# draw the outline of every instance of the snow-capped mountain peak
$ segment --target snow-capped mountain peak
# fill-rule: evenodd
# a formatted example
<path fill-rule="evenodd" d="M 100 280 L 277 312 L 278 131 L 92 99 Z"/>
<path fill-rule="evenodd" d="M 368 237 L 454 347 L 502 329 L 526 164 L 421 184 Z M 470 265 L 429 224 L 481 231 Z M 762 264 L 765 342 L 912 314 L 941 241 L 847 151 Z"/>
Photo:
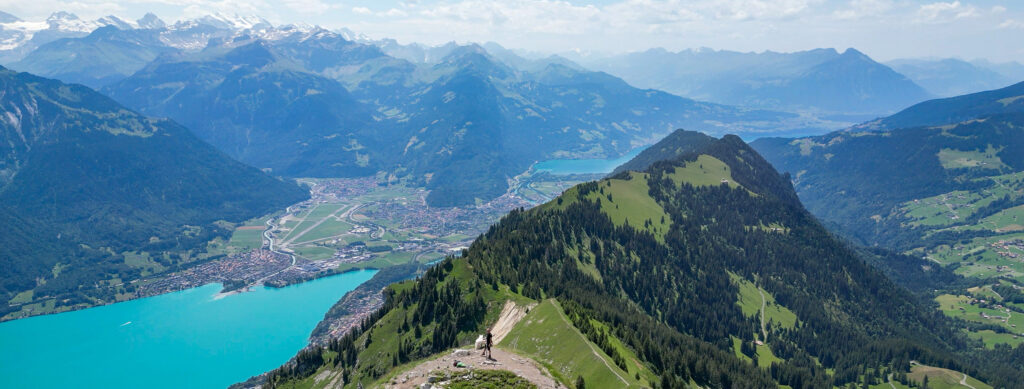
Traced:
<path fill-rule="evenodd" d="M 365 34 L 357 33 L 347 28 L 343 27 L 336 30 L 335 32 L 341 35 L 345 40 L 357 42 L 362 43 L 372 43 L 372 40 L 367 36 Z"/>
<path fill-rule="evenodd" d="M 252 15 L 250 16 L 228 15 L 218 12 L 213 14 L 196 19 L 196 22 L 218 28 L 234 30 L 256 30 L 273 28 L 273 26 L 270 22 L 260 17 Z"/>
<path fill-rule="evenodd" d="M 138 27 L 136 24 L 126 21 L 116 16 L 112 15 L 107 15 L 109 16 L 102 17 L 96 20 L 96 23 L 106 26 L 113 26 L 119 29 L 124 30 L 134 29 Z"/>
<path fill-rule="evenodd" d="M 139 28 L 148 29 L 161 29 L 167 27 L 166 23 L 156 15 L 152 13 L 146 13 L 143 17 L 137 20 L 137 24 Z"/>
<path fill-rule="evenodd" d="M 49 30 L 64 32 L 88 33 L 97 28 L 106 25 L 98 21 L 86 21 L 81 19 L 76 15 L 72 13 L 64 11 L 59 11 L 53 13 L 45 20 Z"/>

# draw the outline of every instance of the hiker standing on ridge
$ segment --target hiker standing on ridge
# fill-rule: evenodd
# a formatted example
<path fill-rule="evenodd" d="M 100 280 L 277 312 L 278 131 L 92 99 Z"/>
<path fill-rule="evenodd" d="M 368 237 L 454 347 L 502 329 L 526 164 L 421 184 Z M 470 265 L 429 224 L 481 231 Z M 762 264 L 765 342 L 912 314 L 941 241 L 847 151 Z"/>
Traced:
<path fill-rule="evenodd" d="M 486 335 L 485 351 L 486 351 L 488 360 L 489 359 L 493 359 L 491 355 L 491 348 L 493 344 L 493 337 L 492 333 L 490 329 L 488 329 Z"/>

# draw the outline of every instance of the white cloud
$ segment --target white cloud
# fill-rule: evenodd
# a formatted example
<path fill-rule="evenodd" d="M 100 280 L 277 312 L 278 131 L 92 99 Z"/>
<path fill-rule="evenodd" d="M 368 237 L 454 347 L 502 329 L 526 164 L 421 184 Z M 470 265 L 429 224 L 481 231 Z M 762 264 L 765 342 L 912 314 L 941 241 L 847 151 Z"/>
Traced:
<path fill-rule="evenodd" d="M 977 9 L 971 5 L 965 5 L 958 1 L 950 2 L 937 2 L 929 4 L 921 5 L 918 11 L 918 17 L 917 21 L 927 23 L 947 23 L 955 20 L 979 16 Z"/>
<path fill-rule="evenodd" d="M 352 10 L 353 13 L 363 15 L 368 15 L 372 14 L 372 12 L 369 8 L 363 7 L 353 7 Z"/>
<path fill-rule="evenodd" d="M 261 0 L 186 0 L 185 2 L 191 3 L 182 10 L 182 17 L 186 19 L 197 18 L 215 13 L 220 13 L 226 15 L 258 15 L 272 20 L 276 18 L 278 12 L 266 2 Z"/>
<path fill-rule="evenodd" d="M 381 16 L 392 17 L 404 17 L 408 16 L 408 13 L 402 10 L 396 8 L 392 8 L 384 12 L 378 14 Z"/>
<path fill-rule="evenodd" d="M 821 3 L 823 1 L 811 0 L 778 0 L 774 1 L 760 0 L 729 0 L 727 1 L 712 1 L 709 7 L 716 10 L 715 14 L 720 17 L 737 20 L 758 19 L 770 19 L 785 18 L 797 15 L 809 10 L 811 6 Z"/>
<path fill-rule="evenodd" d="M 496 1 L 490 0 L 469 0 L 456 3 L 447 3 L 430 7 L 422 5 L 417 17 L 450 22 L 466 27 L 473 24 L 476 28 L 487 28 L 502 26 L 524 32 L 577 33 L 588 27 L 593 27 L 594 18 L 600 14 L 599 8 L 592 6 L 576 6 L 564 1 L 529 0 Z"/>
<path fill-rule="evenodd" d="M 998 25 L 998 28 L 1003 29 L 1020 29 L 1024 30 L 1024 22 L 1012 19 L 1008 19 Z"/>
<path fill-rule="evenodd" d="M 337 8 L 337 6 L 329 4 L 321 0 L 283 0 L 285 5 L 294 10 L 300 13 L 313 14 L 323 13 L 328 11 L 333 8 Z"/>
<path fill-rule="evenodd" d="M 877 16 L 886 14 L 892 10 L 894 5 L 892 0 L 850 0 L 845 7 L 839 7 L 831 13 L 835 18 L 843 20 L 851 20 Z"/>

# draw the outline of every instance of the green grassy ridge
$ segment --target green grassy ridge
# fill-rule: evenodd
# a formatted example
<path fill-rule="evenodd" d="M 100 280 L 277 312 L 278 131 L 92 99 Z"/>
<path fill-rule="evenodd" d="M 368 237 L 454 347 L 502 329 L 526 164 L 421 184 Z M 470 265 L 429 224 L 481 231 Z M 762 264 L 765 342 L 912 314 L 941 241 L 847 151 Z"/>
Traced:
<path fill-rule="evenodd" d="M 585 198 L 599 203 L 604 211 L 618 227 L 627 224 L 652 233 L 657 238 L 664 239 L 664 235 L 671 227 L 671 219 L 662 206 L 649 196 L 648 174 L 637 172 L 626 172 L 618 175 L 614 178 L 601 179 L 598 183 L 598 191 L 589 193 Z M 728 165 L 713 156 L 700 154 L 695 161 L 687 162 L 676 168 L 669 177 L 679 185 L 708 186 L 726 185 L 732 188 L 742 188 L 733 178 Z M 575 189 L 570 189 L 555 201 L 555 208 L 563 209 L 575 201 Z"/>
<path fill-rule="evenodd" d="M 542 302 L 531 310 L 498 345 L 522 355 L 529 356 L 543 365 L 566 387 L 571 387 L 577 376 L 581 376 L 589 383 L 596 383 L 598 387 L 643 387 L 642 382 L 635 379 L 635 375 L 644 372 L 644 376 L 649 376 L 649 372 L 641 364 L 628 371 L 624 371 L 614 363 L 609 356 L 591 342 L 573 326 L 557 301 L 548 299 Z M 628 351 L 627 360 L 636 362 L 636 357 L 616 339 L 617 349 Z"/>
<path fill-rule="evenodd" d="M 687 162 L 682 166 L 676 167 L 670 177 L 676 182 L 681 185 L 685 183 L 696 186 L 715 186 L 725 184 L 732 188 L 738 188 L 742 187 L 733 179 L 729 166 L 722 161 L 712 156 L 703 154 L 698 156 L 696 160 L 691 162 Z"/>

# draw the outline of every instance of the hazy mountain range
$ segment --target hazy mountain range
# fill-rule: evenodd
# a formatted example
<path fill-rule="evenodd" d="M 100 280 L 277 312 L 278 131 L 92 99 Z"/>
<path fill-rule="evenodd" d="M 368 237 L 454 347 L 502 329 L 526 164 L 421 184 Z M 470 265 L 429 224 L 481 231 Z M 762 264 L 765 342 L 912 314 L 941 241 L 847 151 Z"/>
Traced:
<path fill-rule="evenodd" d="M 931 95 L 908 78 L 854 49 L 848 49 L 841 53 L 833 49 L 819 49 L 790 53 L 765 52 L 761 53 L 746 53 L 705 49 L 672 52 L 662 49 L 652 49 L 646 51 L 603 57 L 580 57 L 576 59 L 585 66 L 615 74 L 637 86 L 665 90 L 682 96 L 727 104 L 794 111 L 810 111 L 828 114 L 858 115 L 864 117 L 892 112 L 926 99 Z"/>
<path fill-rule="evenodd" d="M 948 97 L 1001 88 L 1013 84 L 1024 81 L 1024 73 L 1014 70 L 1013 63 L 1000 65 L 977 61 L 969 62 L 958 59 L 946 58 L 948 59 L 900 59 L 887 62 L 885 64 L 909 78 L 937 96 Z"/>

